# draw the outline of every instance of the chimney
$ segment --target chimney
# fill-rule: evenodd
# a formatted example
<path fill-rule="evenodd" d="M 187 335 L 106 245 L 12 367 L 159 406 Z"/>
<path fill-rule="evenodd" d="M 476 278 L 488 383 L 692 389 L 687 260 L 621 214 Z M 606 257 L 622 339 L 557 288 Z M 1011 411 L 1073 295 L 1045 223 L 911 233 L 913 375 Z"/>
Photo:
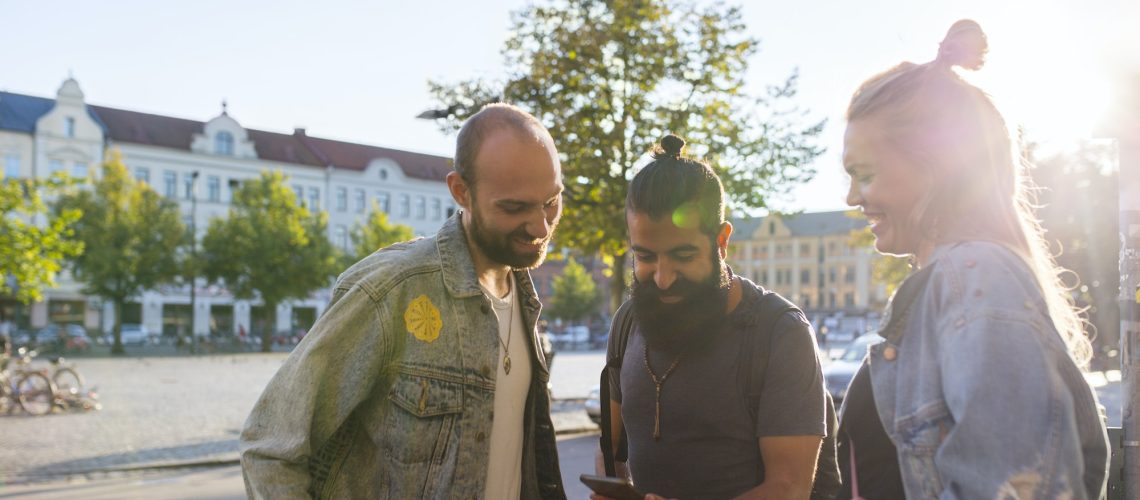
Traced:
<path fill-rule="evenodd" d="M 297 136 L 306 136 L 306 129 L 303 127 L 295 127 L 294 130 L 294 135 Z"/>

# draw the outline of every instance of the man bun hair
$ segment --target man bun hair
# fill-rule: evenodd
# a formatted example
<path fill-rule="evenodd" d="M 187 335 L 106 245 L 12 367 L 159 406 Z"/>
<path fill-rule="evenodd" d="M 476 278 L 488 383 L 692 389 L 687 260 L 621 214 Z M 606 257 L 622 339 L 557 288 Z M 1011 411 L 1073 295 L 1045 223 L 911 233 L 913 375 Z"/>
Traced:
<path fill-rule="evenodd" d="M 984 57 L 988 51 L 988 38 L 978 23 L 969 19 L 958 20 L 953 24 L 940 44 L 935 64 L 948 68 L 956 66 L 969 70 L 978 70 L 984 65 L 985 61 Z"/>
<path fill-rule="evenodd" d="M 631 181 L 627 192 L 626 207 L 627 211 L 645 214 L 654 219 L 669 217 L 680 227 L 697 227 L 711 238 L 717 237 L 724 222 L 724 189 L 719 177 L 707 163 L 683 156 L 682 152 L 686 143 L 680 136 L 670 134 L 664 137 L 651 150 L 652 161 L 640 169 Z"/>

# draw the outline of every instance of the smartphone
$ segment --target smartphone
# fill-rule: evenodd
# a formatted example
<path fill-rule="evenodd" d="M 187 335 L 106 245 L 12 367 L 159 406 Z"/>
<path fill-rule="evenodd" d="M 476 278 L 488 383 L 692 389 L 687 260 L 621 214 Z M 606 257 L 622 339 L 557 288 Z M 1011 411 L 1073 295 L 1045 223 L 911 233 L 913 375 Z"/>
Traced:
<path fill-rule="evenodd" d="M 629 480 L 621 478 L 582 474 L 579 479 L 594 492 L 601 495 L 617 500 L 643 500 L 645 495 L 637 491 Z"/>

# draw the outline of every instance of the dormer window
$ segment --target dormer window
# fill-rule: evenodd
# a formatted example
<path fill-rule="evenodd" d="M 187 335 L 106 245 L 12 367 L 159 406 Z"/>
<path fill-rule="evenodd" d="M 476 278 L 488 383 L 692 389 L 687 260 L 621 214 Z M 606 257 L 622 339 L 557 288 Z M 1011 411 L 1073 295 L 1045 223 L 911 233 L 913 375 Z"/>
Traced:
<path fill-rule="evenodd" d="M 232 156 L 234 153 L 234 139 L 232 134 L 228 132 L 223 131 L 217 133 L 215 137 L 215 154 L 224 155 Z"/>
<path fill-rule="evenodd" d="M 379 176 L 381 180 L 387 180 L 388 176 L 388 174 L 387 169 L 383 168 L 382 167 L 379 171 Z"/>
<path fill-rule="evenodd" d="M 66 137 L 71 138 L 75 138 L 75 132 L 76 122 L 73 117 L 66 117 L 64 125 L 64 132 Z"/>

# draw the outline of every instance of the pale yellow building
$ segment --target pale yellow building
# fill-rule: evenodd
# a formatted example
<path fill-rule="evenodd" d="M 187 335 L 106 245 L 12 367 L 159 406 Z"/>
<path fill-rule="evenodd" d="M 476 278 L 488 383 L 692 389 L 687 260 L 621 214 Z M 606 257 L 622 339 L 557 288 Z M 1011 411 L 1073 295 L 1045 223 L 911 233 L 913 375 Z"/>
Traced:
<path fill-rule="evenodd" d="M 844 211 L 834 211 L 733 219 L 734 231 L 728 261 L 736 273 L 749 278 L 767 289 L 774 290 L 799 305 L 810 315 L 844 313 L 855 314 L 878 313 L 887 300 L 885 287 L 871 281 L 871 267 L 877 255 L 872 248 L 855 248 L 850 245 L 850 233 L 865 226 L 866 220 L 851 217 Z"/>

